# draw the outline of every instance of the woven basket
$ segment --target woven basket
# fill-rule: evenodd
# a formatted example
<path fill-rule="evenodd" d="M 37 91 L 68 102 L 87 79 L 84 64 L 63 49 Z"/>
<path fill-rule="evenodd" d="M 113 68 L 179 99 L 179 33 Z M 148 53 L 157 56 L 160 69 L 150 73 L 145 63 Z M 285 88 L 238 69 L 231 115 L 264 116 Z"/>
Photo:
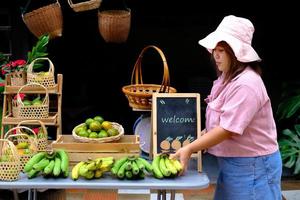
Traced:
<path fill-rule="evenodd" d="M 15 114 L 16 117 L 26 119 L 37 119 L 48 118 L 49 114 L 49 97 L 47 88 L 40 84 L 36 83 L 30 83 L 32 84 L 27 84 L 23 86 L 18 90 L 17 97 L 17 109 L 14 114 Z M 19 94 L 20 94 L 23 89 L 27 87 L 32 87 L 33 91 L 35 87 L 40 87 L 44 88 L 46 92 L 45 95 L 42 105 L 35 105 L 25 106 L 22 101 Z"/>
<path fill-rule="evenodd" d="M 22 126 L 23 125 L 24 127 L 25 123 L 27 125 L 35 123 L 38 123 L 41 127 L 43 131 L 44 134 L 42 138 L 38 137 L 40 136 L 38 134 L 36 141 L 37 139 L 37 147 L 38 151 L 45 151 L 47 150 L 48 142 L 48 133 L 45 125 L 42 121 L 38 120 L 25 120 L 21 121 L 18 125 L 18 126 Z"/>
<path fill-rule="evenodd" d="M 127 42 L 126 41 L 127 39 L 129 34 L 131 23 L 131 10 L 129 9 L 127 10 L 111 10 L 99 11 L 98 14 L 98 25 L 99 31 L 101 35 L 106 42 L 119 43 Z"/>
<path fill-rule="evenodd" d="M 10 74 L 11 85 L 14 86 L 22 86 L 26 84 L 26 72 L 24 71 L 16 71 L 18 72 L 14 72 Z"/>
<path fill-rule="evenodd" d="M 129 106 L 135 109 L 147 110 L 151 110 L 152 104 L 152 93 L 176 93 L 176 89 L 170 86 L 169 70 L 166 59 L 162 51 L 156 46 L 151 45 L 145 47 L 140 54 L 136 62 L 132 72 L 131 81 L 131 85 L 123 86 L 122 90 L 129 102 Z M 162 59 L 163 63 L 164 70 L 163 75 L 163 79 L 161 85 L 151 84 L 143 84 L 142 71 L 141 65 L 142 61 L 143 54 L 150 48 L 154 48 L 160 55 Z"/>
<path fill-rule="evenodd" d="M 24 126 L 18 126 L 7 131 L 5 135 L 4 134 L 4 139 L 6 139 L 12 141 L 16 140 L 18 143 L 21 142 L 26 142 L 29 144 L 31 152 L 32 153 L 28 154 L 19 155 L 20 159 L 20 170 L 23 171 L 24 167 L 33 155 L 37 153 L 37 140 L 36 136 L 33 131 L 29 128 Z M 29 135 L 22 132 L 21 133 L 21 129 L 25 129 L 31 132 L 36 137 L 30 137 Z M 17 131 L 15 135 L 14 133 L 14 129 L 15 130 Z"/>
<path fill-rule="evenodd" d="M 119 140 L 124 134 L 124 130 L 123 126 L 115 122 L 111 122 L 113 128 L 117 129 L 119 133 L 118 135 L 109 137 L 101 138 L 90 138 L 78 136 L 75 132 L 76 128 L 83 125 L 84 124 L 79 124 L 78 126 L 74 127 L 73 131 L 72 129 L 72 134 L 75 140 L 80 141 L 78 142 L 91 143 L 102 143 L 114 141 Z"/>
<path fill-rule="evenodd" d="M 21 171 L 20 164 L 20 158 L 17 152 L 17 150 L 16 148 L 12 142 L 6 139 L 0 139 L 0 160 L 1 158 L 0 165 L 0 180 L 3 181 L 13 181 L 18 179 Z M 2 160 L 5 156 L 6 160 Z"/>
<path fill-rule="evenodd" d="M 50 87 L 54 87 L 55 85 L 54 70 L 54 66 L 52 62 L 49 58 L 37 58 L 30 63 L 27 69 L 27 83 L 38 83 L 48 88 Z M 47 74 L 39 72 L 33 72 L 33 68 L 34 64 L 37 60 L 47 60 L 49 63 L 49 68 L 48 72 L 46 72 Z"/>
<path fill-rule="evenodd" d="M 99 8 L 102 1 L 103 0 L 89 0 L 78 3 L 73 4 L 72 0 L 68 0 L 68 2 L 71 8 L 76 12 L 80 12 L 90 10 L 97 9 Z"/>
<path fill-rule="evenodd" d="M 62 36 L 63 21 L 63 17 L 61 8 L 59 3 L 57 0 L 57 2 L 37 9 L 23 15 L 22 16 L 24 22 L 30 31 L 37 37 L 39 37 L 45 34 L 49 34 L 50 38 L 53 38 Z"/>

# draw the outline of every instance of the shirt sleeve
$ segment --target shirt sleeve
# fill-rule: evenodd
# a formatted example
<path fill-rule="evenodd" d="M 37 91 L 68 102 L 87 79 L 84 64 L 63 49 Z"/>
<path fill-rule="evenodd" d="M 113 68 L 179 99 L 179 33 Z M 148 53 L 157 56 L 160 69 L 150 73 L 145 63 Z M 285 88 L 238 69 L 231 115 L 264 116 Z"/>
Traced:
<path fill-rule="evenodd" d="M 249 124 L 259 109 L 259 100 L 257 94 L 249 86 L 241 85 L 236 87 L 231 90 L 228 96 L 226 96 L 225 101 L 222 107 L 222 113 L 220 117 L 220 126 L 225 129 L 232 132 L 242 135 L 245 129 Z"/>

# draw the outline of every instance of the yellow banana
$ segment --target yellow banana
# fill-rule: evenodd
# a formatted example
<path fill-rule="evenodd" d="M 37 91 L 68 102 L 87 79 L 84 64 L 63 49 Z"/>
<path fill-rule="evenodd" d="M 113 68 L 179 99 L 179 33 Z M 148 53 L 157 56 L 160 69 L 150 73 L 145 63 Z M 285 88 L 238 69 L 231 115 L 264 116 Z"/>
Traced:
<path fill-rule="evenodd" d="M 80 166 L 79 171 L 79 175 L 85 177 L 87 172 L 89 171 L 87 168 L 88 163 L 84 162 L 84 164 Z"/>
<path fill-rule="evenodd" d="M 101 170 L 97 169 L 95 172 L 94 177 L 96 178 L 100 178 L 102 176 L 103 172 Z"/>
<path fill-rule="evenodd" d="M 96 170 L 97 166 L 96 161 L 92 160 L 94 161 L 90 161 L 87 165 L 86 168 L 89 170 L 94 171 L 92 170 Z"/>
<path fill-rule="evenodd" d="M 178 160 L 174 159 L 170 159 L 171 162 L 178 172 L 182 171 L 182 169 L 183 169 L 181 164 Z"/>
<path fill-rule="evenodd" d="M 94 171 L 88 171 L 85 175 L 84 177 L 87 179 L 92 179 L 93 178 L 95 174 Z"/>
<path fill-rule="evenodd" d="M 78 163 L 73 167 L 72 171 L 71 176 L 73 180 L 77 180 L 79 177 L 79 170 L 81 167 L 82 166 L 83 166 L 85 162 L 82 161 Z"/>
<path fill-rule="evenodd" d="M 177 175 L 177 170 L 175 166 L 174 167 L 173 163 L 171 163 L 170 159 L 167 157 L 164 158 L 165 162 L 166 168 L 170 170 L 173 175 Z"/>

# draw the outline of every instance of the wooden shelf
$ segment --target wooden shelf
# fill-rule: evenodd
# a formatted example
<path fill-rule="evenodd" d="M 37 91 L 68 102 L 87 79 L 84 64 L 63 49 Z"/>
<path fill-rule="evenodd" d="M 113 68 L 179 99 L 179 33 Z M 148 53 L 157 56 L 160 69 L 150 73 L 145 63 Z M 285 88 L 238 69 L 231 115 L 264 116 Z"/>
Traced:
<path fill-rule="evenodd" d="M 26 120 L 30 120 L 27 118 L 25 119 L 21 118 L 17 118 L 13 117 L 10 113 L 9 115 L 5 116 L 4 117 L 2 120 L 2 124 L 5 125 L 16 125 L 20 123 L 21 121 Z M 37 119 L 41 121 L 46 125 L 56 125 L 57 123 L 57 118 L 58 114 L 56 113 L 51 113 L 50 111 L 49 116 L 48 118 L 41 119 Z M 31 124 L 40 124 L 38 123 L 28 123 Z"/>

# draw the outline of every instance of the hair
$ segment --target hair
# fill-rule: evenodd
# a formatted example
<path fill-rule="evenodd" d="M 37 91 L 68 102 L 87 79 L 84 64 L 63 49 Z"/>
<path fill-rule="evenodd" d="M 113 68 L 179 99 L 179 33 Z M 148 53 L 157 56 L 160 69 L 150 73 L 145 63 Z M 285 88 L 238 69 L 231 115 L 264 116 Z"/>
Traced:
<path fill-rule="evenodd" d="M 246 63 L 238 61 L 232 49 L 228 44 L 227 42 L 223 41 L 222 41 L 217 44 L 217 45 L 223 47 L 225 51 L 229 56 L 230 60 L 230 64 L 228 72 L 225 74 L 224 83 L 228 84 L 227 83 L 239 74 L 248 66 L 252 68 L 257 74 L 262 75 L 262 71 L 257 61 L 252 62 L 248 62 Z M 216 65 L 215 62 L 213 55 L 214 54 L 210 54 L 213 56 L 211 57 L 216 68 L 217 75 L 220 76 L 221 74 Z"/>

